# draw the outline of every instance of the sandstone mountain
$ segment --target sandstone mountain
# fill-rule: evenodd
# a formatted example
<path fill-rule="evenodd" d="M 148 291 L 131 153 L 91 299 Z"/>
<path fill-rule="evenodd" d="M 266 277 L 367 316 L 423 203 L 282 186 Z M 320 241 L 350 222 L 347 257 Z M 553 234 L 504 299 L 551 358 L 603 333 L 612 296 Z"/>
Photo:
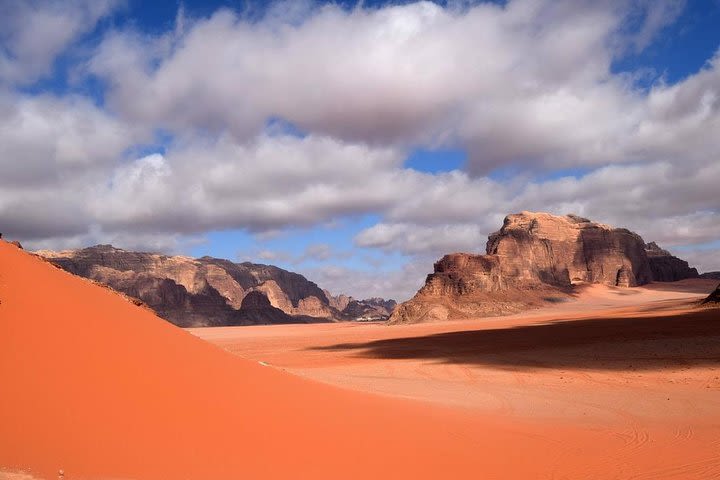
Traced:
<path fill-rule="evenodd" d="M 209 257 L 195 258 L 125 251 L 108 245 L 100 245 L 89 248 L 59 252 L 43 251 L 36 252 L 58 266 L 71 273 L 97 281 L 143 302 L 163 318 L 181 327 L 196 326 L 241 325 L 274 323 L 321 322 L 354 319 L 331 304 L 328 295 L 314 283 L 301 275 L 272 266 L 246 262 L 240 263 Z"/>
<path fill-rule="evenodd" d="M 507 216 L 501 229 L 489 236 L 485 255 L 458 253 L 447 255 L 434 264 L 434 272 L 428 276 L 425 284 L 411 300 L 400 305 L 390 319 L 395 323 L 507 314 L 553 302 L 564 301 L 572 296 L 574 285 L 586 283 L 598 283 L 612 286 L 632 287 L 649 283 L 655 279 L 663 281 L 697 277 L 697 270 L 688 268 L 688 263 L 674 257 L 654 244 L 646 245 L 640 236 L 626 229 L 616 228 L 573 215 L 557 216 L 545 213 L 524 212 Z"/>
<path fill-rule="evenodd" d="M 661 248 L 654 242 L 649 242 L 645 248 L 654 281 L 670 282 L 688 278 L 698 278 L 699 276 L 697 269 L 689 267 L 689 263 L 674 256 L 667 251 Z"/>

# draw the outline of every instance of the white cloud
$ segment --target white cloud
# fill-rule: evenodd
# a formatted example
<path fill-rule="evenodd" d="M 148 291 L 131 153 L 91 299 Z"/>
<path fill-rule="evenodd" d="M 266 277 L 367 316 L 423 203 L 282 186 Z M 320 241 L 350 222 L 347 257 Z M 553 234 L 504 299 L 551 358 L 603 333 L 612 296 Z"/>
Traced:
<path fill-rule="evenodd" d="M 41 77 L 50 73 L 54 59 L 83 34 L 92 30 L 100 19 L 112 12 L 121 3 L 117 0 L 90 0 L 38 1 L 4 0 L 0 12 L 0 41 L 4 48 L 0 48 L 0 82 L 23 84 L 31 83 Z"/>
<path fill-rule="evenodd" d="M 332 266 L 325 266 L 308 269 L 300 269 L 299 272 L 318 284 L 322 288 L 328 288 L 335 295 L 342 293 L 357 298 L 379 297 L 401 301 L 409 299 L 423 284 L 427 273 L 431 272 L 435 259 L 424 256 L 418 256 L 411 260 L 399 269 L 370 271 L 344 267 Z"/>
<path fill-rule="evenodd" d="M 220 10 L 207 19 L 196 19 L 183 36 L 170 42 L 167 35 L 152 39 L 133 32 L 115 32 L 106 38 L 91 64 L 91 70 L 111 83 L 110 104 L 129 119 L 178 130 L 229 131 L 242 142 L 260 133 L 269 117 L 281 117 L 305 130 L 353 142 L 385 143 L 402 142 L 431 146 L 446 144 L 462 146 L 470 150 L 470 170 L 477 174 L 510 162 L 550 166 L 589 165 L 657 159 L 658 150 L 649 142 L 658 135 L 673 133 L 662 122 L 662 103 L 686 102 L 687 131 L 675 132 L 675 149 L 687 146 L 691 136 L 703 136 L 703 152 L 718 143 L 697 131 L 710 131 L 696 122 L 718 118 L 716 107 L 708 104 L 718 89 L 714 73 L 706 75 L 705 85 L 677 87 L 687 92 L 683 101 L 662 84 L 653 89 L 650 99 L 642 92 L 634 89 L 627 76 L 611 74 L 610 63 L 632 45 L 641 48 L 680 13 L 683 2 L 590 2 L 513 0 L 504 7 L 487 2 L 460 9 L 444 8 L 429 2 L 350 11 L 330 5 L 312 9 L 305 6 L 287 22 L 273 14 L 255 23 L 228 10 Z M 636 28 L 627 32 L 628 21 Z"/>
<path fill-rule="evenodd" d="M 430 226 L 400 223 L 389 224 L 379 223 L 359 233 L 355 239 L 357 246 L 379 248 L 390 251 L 398 251 L 408 254 L 453 252 L 460 251 L 484 253 L 484 242 L 487 236 L 482 234 L 477 224 L 450 224 L 435 226 Z"/>
<path fill-rule="evenodd" d="M 681 12 L 682 2 L 512 0 L 505 5 L 465 2 L 447 9 L 430 2 L 350 10 L 304 2 L 287 18 L 279 6 L 260 18 L 220 10 L 207 18 L 194 18 L 179 10 L 173 30 L 154 36 L 131 30 L 109 30 L 88 63 L 73 65 L 78 72 L 90 72 L 108 84 L 102 107 L 83 97 L 20 94 L 11 89 L 48 75 L 55 60 L 114 9 L 115 2 L 11 3 L 13 13 L 0 21 L 0 69 L 0 216 L 2 231 L 38 246 L 73 246 L 108 241 L 131 248 L 179 250 L 209 230 L 239 228 L 265 237 L 291 227 L 312 227 L 349 215 L 376 214 L 382 219 L 356 236 L 356 246 L 410 255 L 425 266 L 380 274 L 323 268 L 311 270 L 320 285 L 338 285 L 357 296 L 392 294 L 401 297 L 414 290 L 432 267 L 429 259 L 453 250 L 483 251 L 487 234 L 499 228 L 504 214 L 528 209 L 577 214 L 632 229 L 666 247 L 712 242 L 720 237 L 720 161 L 720 54 L 714 55 L 700 71 L 671 86 L 658 80 L 646 91 L 635 88 L 630 76 L 611 73 L 612 61 L 646 47 Z M 467 149 L 468 169 L 433 175 L 403 168 L 405 156 L 416 146 Z M 268 260 L 328 262 L 343 254 L 320 242 L 300 257 L 265 251 Z M 161 154 L 129 156 L 163 128 L 171 134 Z M 590 170 L 584 177 L 536 181 L 535 174 L 570 167 Z M 521 172 L 502 182 L 485 175 L 496 166 Z"/>

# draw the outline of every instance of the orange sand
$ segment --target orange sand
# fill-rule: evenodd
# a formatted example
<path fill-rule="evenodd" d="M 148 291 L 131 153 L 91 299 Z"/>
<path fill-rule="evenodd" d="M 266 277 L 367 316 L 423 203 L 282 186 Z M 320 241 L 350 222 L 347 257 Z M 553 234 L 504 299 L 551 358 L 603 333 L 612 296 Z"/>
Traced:
<path fill-rule="evenodd" d="M 709 383 L 706 411 L 656 423 L 626 422 L 643 428 L 623 430 L 625 424 L 614 418 L 601 426 L 564 415 L 500 415 L 474 402 L 421 401 L 363 392 L 322 383 L 282 371 L 280 354 L 267 366 L 230 354 L 169 324 L 111 292 L 60 270 L 0 241 L 0 470 L 31 474 L 36 478 L 55 479 L 60 468 L 69 479 L 401 478 L 712 478 L 719 475 L 718 385 Z M 282 347 L 298 371 L 358 365 L 373 370 L 380 361 L 391 371 L 399 363 L 442 366 L 444 360 L 411 354 L 416 345 L 377 345 L 373 354 L 358 355 L 358 347 L 317 348 L 347 341 L 342 332 L 361 328 L 390 340 L 411 337 L 428 326 L 398 328 L 376 326 L 312 325 L 302 332 L 298 327 L 239 330 L 233 345 L 243 344 L 262 352 L 261 343 Z M 687 375 L 693 378 L 717 367 L 713 349 L 710 360 L 688 364 Z M 473 367 L 507 374 L 503 365 L 486 365 L 476 361 Z M 716 318 L 713 311 L 705 311 L 694 331 Z M 452 353 L 455 336 L 443 344 L 445 355 Z M 683 425 L 671 439 L 665 437 L 671 425 Z M 409 354 L 400 359 L 387 359 L 399 348 Z M 494 339 L 515 346 L 518 339 Z M 365 333 L 351 339 L 366 341 Z M 288 331 L 287 342 L 277 339 Z M 568 366 L 577 377 L 581 370 Z M 452 375 L 452 359 L 446 365 Z"/>

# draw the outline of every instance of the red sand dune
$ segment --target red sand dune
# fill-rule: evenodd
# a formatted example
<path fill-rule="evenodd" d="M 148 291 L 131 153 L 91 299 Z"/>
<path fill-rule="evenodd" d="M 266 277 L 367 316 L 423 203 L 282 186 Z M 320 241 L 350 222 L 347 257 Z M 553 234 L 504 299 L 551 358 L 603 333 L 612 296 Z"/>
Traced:
<path fill-rule="evenodd" d="M 701 447 L 691 451 L 680 442 L 650 450 L 637 448 L 643 439 L 615 436 L 572 420 L 539 421 L 493 417 L 475 409 L 387 397 L 318 383 L 232 355 L 161 320 L 148 311 L 135 306 L 113 292 L 66 273 L 6 243 L 0 241 L 0 471 L 28 473 L 38 478 L 54 479 L 61 468 L 69 479 L 401 478 L 712 478 L 720 473 L 710 454 L 720 443 L 700 432 Z"/>

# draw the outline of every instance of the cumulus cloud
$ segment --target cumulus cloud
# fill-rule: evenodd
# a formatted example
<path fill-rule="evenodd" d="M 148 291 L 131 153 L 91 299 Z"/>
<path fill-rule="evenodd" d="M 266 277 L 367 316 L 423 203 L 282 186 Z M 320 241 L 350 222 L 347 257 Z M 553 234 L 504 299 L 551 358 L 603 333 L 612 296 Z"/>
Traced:
<path fill-rule="evenodd" d="M 482 234 L 477 224 L 449 224 L 437 226 L 433 226 L 399 223 L 388 224 L 380 223 L 369 228 L 357 235 L 355 241 L 358 246 L 379 248 L 389 251 L 398 251 L 407 254 L 465 251 L 469 252 L 478 251 L 484 248 L 484 243 L 486 236 Z"/>
<path fill-rule="evenodd" d="M 387 183 L 380 188 L 369 188 L 368 180 L 377 174 L 393 177 L 401 174 L 393 167 L 402 161 L 402 152 L 392 148 L 372 148 L 362 144 L 348 144 L 326 137 L 262 136 L 250 143 L 241 145 L 226 136 L 212 143 L 194 142 L 172 148 L 164 156 L 156 155 L 139 159 L 114 170 L 110 182 L 100 186 L 94 196 L 100 200 L 92 208 L 92 214 L 110 227 L 195 233 L 212 228 L 243 228 L 257 233 L 282 227 L 314 225 L 331 219 L 338 215 L 362 213 L 383 208 L 399 198 Z"/>
<path fill-rule="evenodd" d="M 181 250 L 210 230 L 241 229 L 263 236 L 292 227 L 311 227 L 347 216 L 375 214 L 381 221 L 356 235 L 355 248 L 404 254 L 414 259 L 405 270 L 379 274 L 326 267 L 341 253 L 323 244 L 313 245 L 301 256 L 265 251 L 268 260 L 323 263 L 308 274 L 322 285 L 339 285 L 358 296 L 384 295 L 383 289 L 401 298 L 419 286 L 435 257 L 453 250 L 483 251 L 486 235 L 500 227 L 504 214 L 525 210 L 575 213 L 633 230 L 668 247 L 708 243 L 720 237 L 720 199 L 716 193 L 720 178 L 720 53 L 711 56 L 701 70 L 672 85 L 658 79 L 646 89 L 635 88 L 631 76 L 612 72 L 613 61 L 646 48 L 682 11 L 683 1 L 586 1 L 514 0 L 504 3 L 452 2 L 448 8 L 429 2 L 350 9 L 304 1 L 287 17 L 279 5 L 259 15 L 222 9 L 202 19 L 179 10 L 174 28 L 156 35 L 128 28 L 106 30 L 88 62 L 75 65 L 80 73 L 98 77 L 104 87 L 103 103 L 79 96 L 18 93 L 16 86 L 29 84 L 51 73 L 53 62 L 113 11 L 116 2 L 9 2 L 9 15 L 0 15 L 0 214 L 3 231 L 33 245 L 63 247 L 110 241 L 129 248 Z M 463 149 L 469 153 L 465 170 L 430 174 L 402 167 L 407 155 L 416 147 Z M 557 178 L 557 169 L 580 168 L 584 176 Z M 167 136 L 155 150 L 144 148 L 159 131 Z M 518 173 L 505 178 L 492 174 L 500 167 Z M 683 249 L 690 257 L 700 259 L 703 252 Z"/>
<path fill-rule="evenodd" d="M 132 31 L 115 31 L 106 38 L 91 63 L 91 71 L 110 82 L 109 103 L 128 118 L 180 131 L 198 128 L 221 132 L 229 131 L 243 142 L 259 134 L 269 117 L 281 117 L 304 130 L 329 135 L 345 141 L 379 143 L 403 142 L 428 146 L 458 145 L 470 150 L 470 172 L 480 174 L 509 162 L 554 166 L 652 160 L 659 150 L 647 141 L 668 131 L 663 112 L 675 107 L 696 135 L 698 115 L 717 119 L 717 107 L 708 104 L 717 87 L 717 79 L 695 80 L 696 86 L 677 87 L 687 93 L 678 95 L 662 84 L 654 88 L 650 98 L 634 88 L 626 76 L 611 74 L 611 62 L 632 45 L 640 49 L 681 12 L 682 2 L 588 2 L 515 0 L 504 6 L 482 3 L 463 8 L 444 8 L 430 2 L 352 10 L 330 5 L 308 10 L 284 22 L 273 14 L 254 22 L 230 10 L 220 10 L 207 19 L 198 19 L 168 46 L 168 36 L 149 38 Z M 717 147 L 717 140 L 703 138 L 703 150 Z M 679 146 L 688 146 L 688 132 L 680 132 Z"/>
<path fill-rule="evenodd" d="M 0 83 L 28 84 L 49 73 L 56 57 L 81 36 L 93 29 L 99 20 L 114 10 L 119 4 L 119 0 L 84 0 L 44 1 L 4 0 L 0 9 L 0 41 L 3 48 L 0 49 Z"/>
<path fill-rule="evenodd" d="M 423 284 L 426 276 L 432 269 L 434 260 L 430 257 L 417 256 L 400 268 L 387 271 L 378 270 L 372 271 L 330 265 L 314 268 L 299 269 L 300 273 L 311 279 L 323 288 L 329 288 L 331 292 L 336 295 L 341 293 L 358 298 L 382 297 L 387 299 L 391 298 L 400 301 L 408 300 Z"/>
<path fill-rule="evenodd" d="M 619 165 L 600 168 L 580 178 L 567 177 L 519 186 L 514 183 L 495 182 L 488 179 L 473 179 L 462 173 L 436 177 L 433 189 L 418 189 L 412 202 L 405 203 L 399 213 L 388 215 L 386 221 L 368 228 L 355 237 L 358 246 L 375 247 L 406 254 L 425 253 L 439 254 L 450 251 L 483 251 L 487 235 L 501 227 L 504 214 L 526 210 L 551 212 L 557 214 L 575 213 L 602 222 L 635 230 L 648 241 L 655 240 L 666 246 L 701 244 L 720 238 L 720 199 L 715 193 L 720 177 L 720 163 L 714 162 L 689 171 L 686 166 L 661 162 L 647 165 Z M 442 223 L 443 218 L 453 218 L 454 224 Z M 443 202 L 445 196 L 451 201 Z"/>

